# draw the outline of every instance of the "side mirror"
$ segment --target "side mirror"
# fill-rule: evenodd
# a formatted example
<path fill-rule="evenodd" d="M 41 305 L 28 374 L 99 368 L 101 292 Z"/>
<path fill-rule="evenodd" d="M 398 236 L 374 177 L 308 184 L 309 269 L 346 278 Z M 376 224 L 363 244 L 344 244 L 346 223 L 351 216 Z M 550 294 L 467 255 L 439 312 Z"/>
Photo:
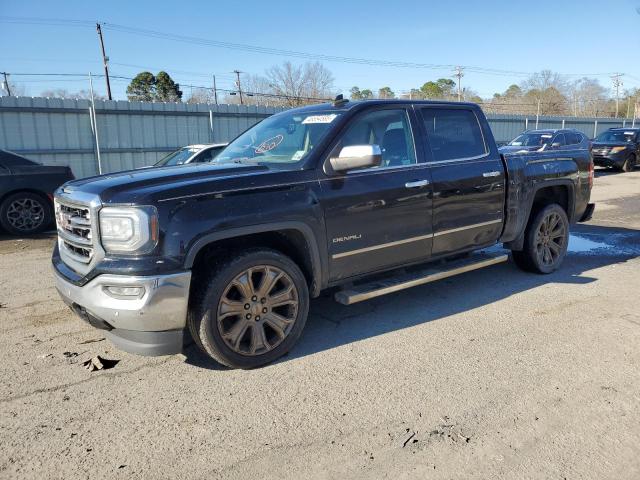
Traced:
<path fill-rule="evenodd" d="M 344 172 L 355 169 L 381 166 L 382 159 L 382 153 L 379 145 L 374 144 L 372 145 L 361 145 L 347 146 L 342 148 L 338 156 L 330 159 L 330 163 L 333 170 L 337 172 Z"/>

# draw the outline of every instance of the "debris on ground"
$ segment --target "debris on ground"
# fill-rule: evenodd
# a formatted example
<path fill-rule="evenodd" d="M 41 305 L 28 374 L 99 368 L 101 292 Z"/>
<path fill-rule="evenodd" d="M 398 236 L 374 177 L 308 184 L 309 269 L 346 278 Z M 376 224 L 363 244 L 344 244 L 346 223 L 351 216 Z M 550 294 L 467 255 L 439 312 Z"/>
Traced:
<path fill-rule="evenodd" d="M 115 360 L 105 359 L 97 355 L 90 359 L 83 362 L 82 365 L 91 372 L 99 370 L 104 370 L 113 368 L 121 360 Z"/>
<path fill-rule="evenodd" d="M 99 337 L 101 338 L 97 338 L 86 340 L 78 343 L 81 344 L 86 344 L 100 342 L 105 340 L 105 337 Z"/>
<path fill-rule="evenodd" d="M 0 301 L 0 308 L 6 308 L 7 304 L 5 303 L 1 303 Z"/>
<path fill-rule="evenodd" d="M 403 448 L 415 437 L 417 432 L 413 431 L 404 441 L 402 447 Z M 410 430 L 409 429 L 405 429 L 407 430 L 407 432 L 408 434 Z M 413 443 L 414 443 L 418 440 L 416 438 Z"/>
<path fill-rule="evenodd" d="M 63 351 L 63 356 L 67 358 L 71 358 L 76 357 L 80 354 L 76 352 L 65 351 L 64 353 Z"/>

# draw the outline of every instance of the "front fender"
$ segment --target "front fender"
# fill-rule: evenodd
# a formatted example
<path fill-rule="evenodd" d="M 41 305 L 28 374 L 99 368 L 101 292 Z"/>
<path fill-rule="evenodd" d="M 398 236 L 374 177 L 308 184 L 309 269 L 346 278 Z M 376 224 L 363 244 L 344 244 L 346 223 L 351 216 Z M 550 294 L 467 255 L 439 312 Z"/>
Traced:
<path fill-rule="evenodd" d="M 316 237 L 311 227 L 303 222 L 293 221 L 285 221 L 283 222 L 269 223 L 245 226 L 226 229 L 204 235 L 194 242 L 186 254 L 184 264 L 185 269 L 191 269 L 199 252 L 208 245 L 214 242 L 253 234 L 271 232 L 276 232 L 284 230 L 293 230 L 297 231 L 303 235 L 308 246 L 311 260 L 312 272 L 313 281 L 310 294 L 314 297 L 318 295 L 323 286 L 326 282 L 326 271 L 327 266 L 322 263 L 321 256 Z"/>

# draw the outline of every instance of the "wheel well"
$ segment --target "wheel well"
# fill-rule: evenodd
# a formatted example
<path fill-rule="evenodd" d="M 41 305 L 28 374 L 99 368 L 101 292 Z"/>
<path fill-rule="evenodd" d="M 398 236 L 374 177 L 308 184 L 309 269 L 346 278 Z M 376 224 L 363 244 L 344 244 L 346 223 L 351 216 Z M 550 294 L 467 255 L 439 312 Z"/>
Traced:
<path fill-rule="evenodd" d="M 193 262 L 193 276 L 198 276 L 206 271 L 208 265 L 220 255 L 229 255 L 230 251 L 259 247 L 268 248 L 276 250 L 292 259 L 301 269 L 310 288 L 310 292 L 314 290 L 314 268 L 310 249 L 304 234 L 294 229 L 283 229 L 285 230 L 263 232 L 218 240 L 208 244 L 198 252 Z"/>
<path fill-rule="evenodd" d="M 567 186 L 559 185 L 541 188 L 537 191 L 534 198 L 530 215 L 530 219 L 541 209 L 550 204 L 559 204 L 565 211 L 569 219 L 571 219 L 569 196 L 569 190 Z"/>

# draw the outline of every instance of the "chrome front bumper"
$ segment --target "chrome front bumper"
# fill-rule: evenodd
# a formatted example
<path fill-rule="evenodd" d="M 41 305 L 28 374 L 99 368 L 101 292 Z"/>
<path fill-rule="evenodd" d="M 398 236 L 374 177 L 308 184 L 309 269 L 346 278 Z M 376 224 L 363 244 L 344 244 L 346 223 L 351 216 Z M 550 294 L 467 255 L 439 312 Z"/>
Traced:
<path fill-rule="evenodd" d="M 68 281 L 54 268 L 55 285 L 64 302 L 70 306 L 81 318 L 93 325 L 104 330 L 112 342 L 122 350 L 145 355 L 160 355 L 176 353 L 182 349 L 182 334 L 186 323 L 191 275 L 190 271 L 174 274 L 154 276 L 99 275 L 83 286 L 78 286 Z M 136 297 L 115 297 L 105 289 L 110 286 L 142 287 L 143 291 Z"/>

